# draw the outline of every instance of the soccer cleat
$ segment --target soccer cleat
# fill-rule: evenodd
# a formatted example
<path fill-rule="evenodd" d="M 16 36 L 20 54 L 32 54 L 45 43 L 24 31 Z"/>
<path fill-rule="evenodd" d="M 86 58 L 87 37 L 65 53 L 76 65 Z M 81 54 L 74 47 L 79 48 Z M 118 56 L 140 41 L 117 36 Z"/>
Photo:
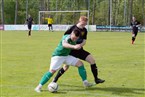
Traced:
<path fill-rule="evenodd" d="M 134 41 L 132 41 L 132 44 L 134 44 Z"/>
<path fill-rule="evenodd" d="M 94 85 L 93 83 L 89 83 L 88 81 L 84 81 L 83 83 L 84 87 L 90 87 Z"/>
<path fill-rule="evenodd" d="M 103 83 L 106 81 L 98 78 L 99 79 L 95 80 L 95 82 L 96 84 Z"/>
<path fill-rule="evenodd" d="M 41 91 L 41 88 L 36 87 L 34 90 L 38 93 L 42 92 Z"/>

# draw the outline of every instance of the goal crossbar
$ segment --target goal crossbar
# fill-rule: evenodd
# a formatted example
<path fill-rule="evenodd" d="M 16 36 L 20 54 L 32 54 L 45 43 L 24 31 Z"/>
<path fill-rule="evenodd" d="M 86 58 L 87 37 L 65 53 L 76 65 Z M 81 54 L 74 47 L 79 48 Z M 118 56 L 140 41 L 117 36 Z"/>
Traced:
<path fill-rule="evenodd" d="M 44 12 L 88 12 L 89 14 L 89 10 L 77 10 L 75 11 L 39 11 L 39 13 Z"/>
<path fill-rule="evenodd" d="M 89 10 L 76 10 L 72 11 L 39 11 L 39 21 L 38 22 L 40 26 L 40 14 L 43 13 L 47 12 L 50 13 L 62 13 L 60 12 L 65 13 L 80 12 L 86 12 L 87 14 L 88 20 L 87 24 L 89 27 Z M 88 27 L 87 26 L 87 28 L 88 28 Z"/>

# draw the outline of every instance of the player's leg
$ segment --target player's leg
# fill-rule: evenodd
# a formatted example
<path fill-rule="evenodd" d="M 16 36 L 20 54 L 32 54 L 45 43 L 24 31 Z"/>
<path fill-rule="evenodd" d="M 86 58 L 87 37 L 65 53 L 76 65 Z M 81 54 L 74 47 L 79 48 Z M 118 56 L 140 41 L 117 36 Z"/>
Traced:
<path fill-rule="evenodd" d="M 64 72 L 68 70 L 69 66 L 68 65 L 64 65 L 57 73 L 57 74 L 53 80 L 53 82 L 57 82 L 60 76 L 61 77 L 64 73 Z"/>
<path fill-rule="evenodd" d="M 98 69 L 95 62 L 94 58 L 90 55 L 90 53 L 82 49 L 83 50 L 72 50 L 70 54 L 73 56 L 88 62 L 89 63 L 90 63 L 91 70 L 94 77 L 94 79 L 96 83 L 97 84 L 105 82 L 106 81 L 99 78 L 98 77 Z M 63 67 L 65 68 L 61 68 L 55 77 L 53 81 L 56 82 L 57 82 L 60 76 L 62 76 L 67 69 L 67 67 Z"/>
<path fill-rule="evenodd" d="M 135 38 L 135 32 L 133 30 L 132 35 L 132 44 L 134 44 Z"/>
<path fill-rule="evenodd" d="M 48 24 L 49 32 L 50 30 L 50 24 Z"/>
<path fill-rule="evenodd" d="M 99 78 L 98 77 L 98 70 L 97 66 L 95 62 L 95 60 L 90 53 L 84 50 L 85 49 L 81 49 L 79 50 L 72 50 L 70 54 L 73 56 L 88 62 L 90 65 L 91 71 L 94 77 L 94 79 L 96 83 L 97 84 L 102 83 L 106 80 L 103 80 Z"/>
<path fill-rule="evenodd" d="M 51 23 L 51 30 L 53 33 L 53 27 Z"/>
<path fill-rule="evenodd" d="M 136 39 L 137 33 L 138 35 L 138 30 L 136 29 L 134 29 L 132 33 L 132 43 L 133 45 Z"/>
<path fill-rule="evenodd" d="M 52 76 L 55 72 L 55 70 L 51 70 L 47 72 L 42 76 L 42 77 L 38 85 L 35 89 L 36 92 L 41 92 L 41 89 L 43 85 L 47 82 L 48 82 L 48 81 Z"/>
<path fill-rule="evenodd" d="M 53 82 L 57 82 L 60 76 L 62 76 L 64 73 L 65 72 L 68 70 L 69 66 L 68 65 L 64 65 L 58 72 L 54 79 L 53 78 Z M 72 57 L 73 56 L 76 55 L 78 53 L 72 52 L 73 50 L 71 52 Z M 73 53 L 74 55 L 72 55 Z"/>
<path fill-rule="evenodd" d="M 41 89 L 44 84 L 48 82 L 48 81 L 56 71 L 57 70 L 61 67 L 61 65 L 64 61 L 63 57 L 56 56 L 51 58 L 50 70 L 43 75 L 38 85 L 35 89 L 36 92 L 41 92 Z"/>
<path fill-rule="evenodd" d="M 96 83 L 97 84 L 105 82 L 106 81 L 99 78 L 98 77 L 98 69 L 94 59 L 92 55 L 90 53 L 86 58 L 85 60 L 92 65 L 89 66 L 91 66 L 91 70 L 94 77 L 94 79 Z"/>
<path fill-rule="evenodd" d="M 68 56 L 66 60 L 66 64 L 69 65 L 75 66 L 78 67 L 78 72 L 82 80 L 85 87 L 89 87 L 94 85 L 93 84 L 88 82 L 87 80 L 87 76 L 85 68 L 83 64 L 79 59 L 72 56 Z"/>
<path fill-rule="evenodd" d="M 137 34 L 138 34 L 138 30 L 135 31 L 134 42 L 135 42 Z"/>
<path fill-rule="evenodd" d="M 29 28 L 28 36 L 31 36 L 31 29 L 32 25 L 30 24 L 28 24 L 28 30 Z"/>

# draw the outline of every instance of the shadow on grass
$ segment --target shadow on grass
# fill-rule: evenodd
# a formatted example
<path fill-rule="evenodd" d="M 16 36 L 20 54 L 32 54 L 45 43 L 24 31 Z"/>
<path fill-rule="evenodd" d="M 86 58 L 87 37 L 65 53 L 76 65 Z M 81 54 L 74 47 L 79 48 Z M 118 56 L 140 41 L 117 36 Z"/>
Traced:
<path fill-rule="evenodd" d="M 61 86 L 68 87 L 68 89 L 66 88 L 67 89 L 62 89 L 62 91 L 93 91 L 91 92 L 95 91 L 99 91 L 97 90 L 102 91 L 109 92 L 113 94 L 119 95 L 130 94 L 141 94 L 139 95 L 144 94 L 145 94 L 145 88 L 133 88 L 119 87 L 102 87 L 104 88 L 95 86 L 88 88 L 83 88 L 82 86 L 70 85 L 64 84 L 60 84 Z"/>
<path fill-rule="evenodd" d="M 61 91 L 57 91 L 59 92 L 54 92 L 54 94 L 66 94 L 68 92 Z M 42 92 L 50 92 L 47 90 L 42 90 Z M 52 94 L 53 94 L 53 93 L 52 92 Z"/>
<path fill-rule="evenodd" d="M 112 92 L 112 94 L 122 94 L 126 93 L 133 94 L 145 94 L 145 89 L 141 88 L 142 89 L 138 88 L 133 88 L 119 87 L 112 87 L 100 88 L 96 87 L 96 88 L 93 87 L 91 88 L 86 89 L 89 91 L 95 90 L 99 90 L 108 92 Z"/>

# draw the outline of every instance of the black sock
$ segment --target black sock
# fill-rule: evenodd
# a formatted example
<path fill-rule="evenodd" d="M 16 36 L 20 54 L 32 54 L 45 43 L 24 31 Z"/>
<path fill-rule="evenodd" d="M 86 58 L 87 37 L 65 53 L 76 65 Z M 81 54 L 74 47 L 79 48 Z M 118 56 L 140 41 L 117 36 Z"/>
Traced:
<path fill-rule="evenodd" d="M 62 74 L 63 76 L 64 71 L 65 72 L 63 68 L 61 68 L 58 72 L 56 76 L 53 81 L 53 82 L 57 82 L 57 81 Z"/>
<path fill-rule="evenodd" d="M 31 32 L 30 30 L 28 36 L 31 36 Z"/>
<path fill-rule="evenodd" d="M 132 37 L 132 41 L 135 41 L 135 37 Z"/>
<path fill-rule="evenodd" d="M 91 70 L 96 81 L 98 78 L 98 70 L 96 64 L 91 64 Z"/>

